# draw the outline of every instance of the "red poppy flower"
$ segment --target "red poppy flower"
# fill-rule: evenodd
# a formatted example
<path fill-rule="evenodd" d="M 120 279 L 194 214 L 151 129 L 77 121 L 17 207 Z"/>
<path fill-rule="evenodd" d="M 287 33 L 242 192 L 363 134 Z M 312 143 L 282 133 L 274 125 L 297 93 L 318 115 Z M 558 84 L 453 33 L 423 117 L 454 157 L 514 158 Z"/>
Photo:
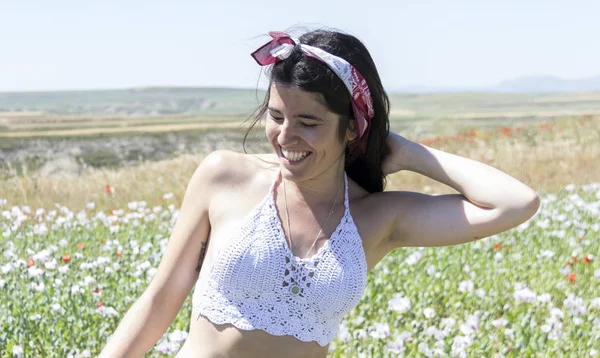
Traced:
<path fill-rule="evenodd" d="M 28 261 L 28 268 L 33 266 L 35 265 L 35 261 L 31 256 Z"/>
<path fill-rule="evenodd" d="M 83 243 L 79 243 L 77 246 L 78 249 L 83 249 L 84 248 L 84 244 Z"/>
<path fill-rule="evenodd" d="M 587 263 L 591 263 L 593 259 L 593 256 L 591 255 L 585 255 L 583 259 L 584 262 Z"/>
<path fill-rule="evenodd" d="M 67 263 L 71 260 L 71 256 L 67 254 L 68 255 L 63 256 L 62 259 L 63 263 Z"/>
<path fill-rule="evenodd" d="M 122 253 L 119 251 L 117 251 L 116 254 L 117 257 L 121 257 Z"/>
<path fill-rule="evenodd" d="M 99 288 L 97 288 L 92 291 L 95 293 L 100 293 L 101 289 Z"/>
<path fill-rule="evenodd" d="M 110 185 L 106 184 L 105 189 L 106 193 L 109 194 L 112 192 L 112 189 Z"/>
<path fill-rule="evenodd" d="M 104 305 L 102 301 L 100 301 L 99 303 L 98 301 L 97 308 L 103 307 L 102 306 Z"/>
<path fill-rule="evenodd" d="M 575 273 L 571 273 L 570 275 L 569 273 L 569 281 L 571 282 L 575 282 L 576 280 L 576 275 Z"/>
<path fill-rule="evenodd" d="M 512 137 L 513 133 L 512 135 L 512 129 L 508 127 L 503 127 L 501 131 L 503 136 Z"/>
<path fill-rule="evenodd" d="M 500 244 L 495 244 L 494 247 L 494 249 L 498 250 L 502 249 L 502 245 Z"/>

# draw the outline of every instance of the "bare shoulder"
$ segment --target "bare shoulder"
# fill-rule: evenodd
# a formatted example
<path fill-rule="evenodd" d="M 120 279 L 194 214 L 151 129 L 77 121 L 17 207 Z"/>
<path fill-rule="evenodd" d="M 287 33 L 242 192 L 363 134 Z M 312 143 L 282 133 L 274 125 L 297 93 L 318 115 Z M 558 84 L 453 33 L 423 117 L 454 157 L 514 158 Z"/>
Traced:
<path fill-rule="evenodd" d="M 277 167 L 276 156 L 273 154 L 260 154 L 256 155 L 241 153 L 229 150 L 217 150 L 207 155 L 200 164 L 196 170 L 194 177 L 206 184 L 210 184 L 215 189 L 219 187 L 229 188 L 233 188 L 245 185 L 251 182 L 258 176 L 269 176 L 268 172 L 274 172 Z"/>
<path fill-rule="evenodd" d="M 409 191 L 383 191 L 385 192 L 373 193 L 366 199 L 368 210 L 373 213 L 378 225 L 381 229 L 381 237 L 384 242 L 395 242 L 406 237 L 406 227 L 411 225 L 411 220 L 407 220 L 410 216 L 411 209 L 423 204 L 432 196 L 421 193 Z"/>
<path fill-rule="evenodd" d="M 279 168 L 279 164 L 278 159 L 276 155 L 272 153 L 268 153 L 266 154 L 244 154 L 248 165 L 247 169 L 254 171 L 276 172 Z"/>
<path fill-rule="evenodd" d="M 362 224 L 366 232 L 375 243 L 391 250 L 396 247 L 398 242 L 405 241 L 412 225 L 419 221 L 418 208 L 422 211 L 420 215 L 435 203 L 431 200 L 436 197 L 422 193 L 410 191 L 386 191 L 373 193 L 369 193 L 356 184 L 359 190 L 355 191 L 357 200 L 354 206 L 357 212 L 358 219 Z"/>
<path fill-rule="evenodd" d="M 362 236 L 368 238 L 373 243 L 382 244 L 393 239 L 395 234 L 393 229 L 398 209 L 400 211 L 398 200 L 394 199 L 398 192 L 382 192 L 370 193 L 355 183 L 349 184 L 349 193 L 350 205 L 352 209 L 352 214 L 358 226 Z"/>

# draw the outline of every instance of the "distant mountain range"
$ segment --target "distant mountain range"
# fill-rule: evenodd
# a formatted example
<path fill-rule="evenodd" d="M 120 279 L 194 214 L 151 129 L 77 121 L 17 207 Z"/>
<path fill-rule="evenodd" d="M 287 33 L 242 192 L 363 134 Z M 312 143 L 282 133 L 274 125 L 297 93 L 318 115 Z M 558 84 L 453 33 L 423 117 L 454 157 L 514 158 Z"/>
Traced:
<path fill-rule="evenodd" d="M 524 93 L 572 92 L 600 91 L 600 76 L 578 79 L 563 79 L 555 76 L 543 75 L 535 76 L 524 76 L 509 80 L 504 81 L 496 85 L 488 87 L 431 87 L 418 85 L 402 87 L 397 90 L 398 92 L 415 93 L 465 92 L 501 92 Z"/>

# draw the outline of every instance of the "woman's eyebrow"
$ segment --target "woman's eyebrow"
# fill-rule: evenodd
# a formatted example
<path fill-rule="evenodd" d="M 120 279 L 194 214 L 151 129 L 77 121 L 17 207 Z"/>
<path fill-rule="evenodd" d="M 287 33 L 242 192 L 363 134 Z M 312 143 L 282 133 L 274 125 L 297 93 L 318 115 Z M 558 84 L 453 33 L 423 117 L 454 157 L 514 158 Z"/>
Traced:
<path fill-rule="evenodd" d="M 308 119 L 320 121 L 324 121 L 324 119 L 310 114 L 300 114 L 296 116 L 298 117 Z"/>
<path fill-rule="evenodd" d="M 320 117 L 318 117 L 314 115 L 305 113 L 301 113 L 301 114 L 296 115 L 296 117 L 320 121 L 324 121 L 324 119 Z M 268 110 L 274 112 L 279 113 L 277 114 L 281 114 L 283 113 L 279 110 L 272 107 L 268 107 Z"/>

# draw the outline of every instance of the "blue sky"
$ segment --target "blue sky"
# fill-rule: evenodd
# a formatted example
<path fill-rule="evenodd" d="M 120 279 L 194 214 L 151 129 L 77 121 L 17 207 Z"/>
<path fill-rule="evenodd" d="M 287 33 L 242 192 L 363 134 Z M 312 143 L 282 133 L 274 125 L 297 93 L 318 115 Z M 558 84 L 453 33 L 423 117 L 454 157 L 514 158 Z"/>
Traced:
<path fill-rule="evenodd" d="M 355 35 L 365 43 L 377 65 L 385 87 L 390 90 L 416 85 L 435 87 L 472 87 L 492 85 L 501 81 L 525 75 L 548 74 L 570 79 L 600 75 L 600 1 L 531 0 L 427 1 L 329 1 L 325 0 L 281 1 L 252 0 L 140 1 L 92 1 L 42 0 L 18 1 L 0 0 L 0 91 L 123 88 L 142 86 L 209 86 L 255 88 L 259 77 L 260 69 L 248 54 L 267 40 L 264 34 L 271 30 L 283 30 L 296 26 L 336 28 Z"/>

